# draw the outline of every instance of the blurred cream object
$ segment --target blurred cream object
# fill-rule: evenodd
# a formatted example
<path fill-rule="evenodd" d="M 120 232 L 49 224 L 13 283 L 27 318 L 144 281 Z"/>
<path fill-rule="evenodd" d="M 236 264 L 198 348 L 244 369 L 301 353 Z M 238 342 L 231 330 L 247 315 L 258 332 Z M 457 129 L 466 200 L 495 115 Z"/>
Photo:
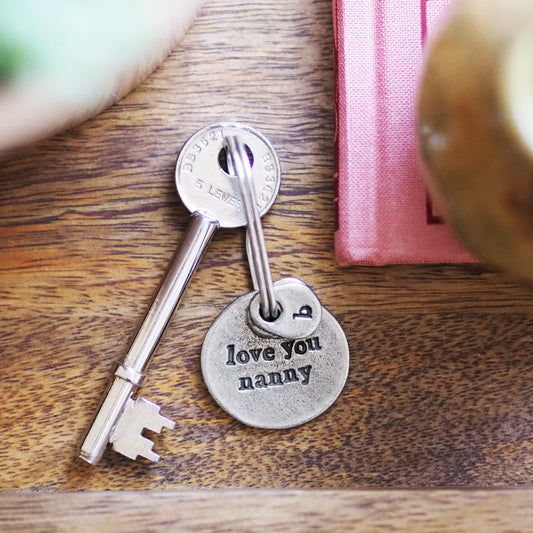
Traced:
<path fill-rule="evenodd" d="M 200 9 L 201 0 L 0 0 L 0 153 L 40 139 L 77 123 L 97 113 L 126 94 L 148 75 L 168 54 L 184 34 Z"/>
<path fill-rule="evenodd" d="M 429 186 L 449 222 L 466 245 L 477 255 L 527 283 L 533 283 L 533 2 L 526 0 L 458 0 L 441 28 L 427 48 L 426 62 L 420 89 L 418 127 L 419 142 Z"/>

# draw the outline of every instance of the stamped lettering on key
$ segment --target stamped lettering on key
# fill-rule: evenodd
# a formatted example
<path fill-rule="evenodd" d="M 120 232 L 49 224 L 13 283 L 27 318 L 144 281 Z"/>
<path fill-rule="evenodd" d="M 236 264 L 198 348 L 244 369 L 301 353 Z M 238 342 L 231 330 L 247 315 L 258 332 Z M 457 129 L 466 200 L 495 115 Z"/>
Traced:
<path fill-rule="evenodd" d="M 281 172 L 279 161 L 272 146 L 265 137 L 255 130 L 242 124 L 222 123 L 205 128 L 188 141 L 180 153 L 176 168 L 176 181 L 182 202 L 193 212 L 201 209 L 202 213 L 210 215 L 220 222 L 221 227 L 239 227 L 247 224 L 242 204 L 238 181 L 228 170 L 221 167 L 221 161 L 225 161 L 223 139 L 229 135 L 238 135 L 249 150 L 248 154 L 253 162 L 252 169 L 257 205 L 262 214 L 267 211 L 276 198 L 279 189 Z"/>

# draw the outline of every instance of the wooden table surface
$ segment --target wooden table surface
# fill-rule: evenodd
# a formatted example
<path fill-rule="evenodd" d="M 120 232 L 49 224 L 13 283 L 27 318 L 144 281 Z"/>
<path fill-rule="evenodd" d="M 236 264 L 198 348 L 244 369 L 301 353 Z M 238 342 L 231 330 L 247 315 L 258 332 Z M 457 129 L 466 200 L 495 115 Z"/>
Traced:
<path fill-rule="evenodd" d="M 284 2 L 241 2 L 237 0 L 206 0 L 203 12 L 176 50 L 150 78 L 121 102 L 82 125 L 3 160 L 0 169 L 0 292 L 2 303 L 0 350 L 3 366 L 0 420 L 0 489 L 32 491 L 129 490 L 223 488 L 347 489 L 447 487 L 506 488 L 533 482 L 533 293 L 483 265 L 367 267 L 339 268 L 334 257 L 334 75 L 330 0 L 288 0 Z M 77 460 L 77 449 L 97 407 L 115 361 L 122 357 L 188 224 L 189 214 L 176 196 L 173 176 L 176 157 L 185 140 L 203 125 L 235 119 L 259 128 L 275 145 L 284 170 L 279 198 L 263 221 L 274 279 L 295 275 L 308 283 L 344 328 L 352 351 L 348 383 L 336 403 L 320 418 L 291 430 L 269 431 L 246 427 L 228 416 L 212 400 L 201 378 L 199 355 L 206 330 L 225 306 L 251 289 L 242 230 L 224 230 L 217 233 L 168 328 L 151 365 L 142 394 L 163 406 L 165 414 L 178 422 L 175 430 L 154 436 L 160 463 L 132 462 L 109 450 L 96 467 Z"/>

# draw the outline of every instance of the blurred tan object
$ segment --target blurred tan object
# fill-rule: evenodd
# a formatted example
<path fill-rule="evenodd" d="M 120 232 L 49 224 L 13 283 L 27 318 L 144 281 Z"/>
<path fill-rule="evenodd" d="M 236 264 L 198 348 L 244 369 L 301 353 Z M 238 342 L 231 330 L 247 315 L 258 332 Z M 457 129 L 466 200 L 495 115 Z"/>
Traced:
<path fill-rule="evenodd" d="M 521 280 L 533 283 L 533 2 L 529 0 L 459 0 L 452 9 L 447 19 L 428 46 L 419 99 L 418 135 L 427 178 L 432 193 L 448 221 L 465 244 L 477 255 Z"/>
<path fill-rule="evenodd" d="M 97 113 L 129 92 L 141 81 L 166 57 L 186 31 L 201 7 L 202 0 L 87 0 L 83 2 L 72 2 L 68 0 L 16 0 L 0 0 L 0 153 L 4 152 L 40 139 L 73 125 Z"/>

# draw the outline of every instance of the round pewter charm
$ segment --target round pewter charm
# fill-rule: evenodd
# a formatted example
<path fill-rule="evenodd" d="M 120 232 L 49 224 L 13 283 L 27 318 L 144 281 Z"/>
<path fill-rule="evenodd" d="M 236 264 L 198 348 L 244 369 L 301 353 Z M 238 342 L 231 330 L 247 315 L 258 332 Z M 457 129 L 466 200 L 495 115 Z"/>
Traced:
<path fill-rule="evenodd" d="M 334 317 L 322 306 L 321 321 L 311 336 L 299 339 L 270 338 L 256 334 L 249 326 L 248 307 L 256 292 L 252 292 L 239 298 L 227 307 L 214 322 L 207 334 L 202 348 L 201 361 L 203 377 L 209 391 L 218 404 L 230 415 L 249 426 L 270 429 L 290 428 L 307 422 L 318 416 L 331 406 L 343 389 L 347 378 L 349 366 L 349 348 L 344 332 Z"/>

